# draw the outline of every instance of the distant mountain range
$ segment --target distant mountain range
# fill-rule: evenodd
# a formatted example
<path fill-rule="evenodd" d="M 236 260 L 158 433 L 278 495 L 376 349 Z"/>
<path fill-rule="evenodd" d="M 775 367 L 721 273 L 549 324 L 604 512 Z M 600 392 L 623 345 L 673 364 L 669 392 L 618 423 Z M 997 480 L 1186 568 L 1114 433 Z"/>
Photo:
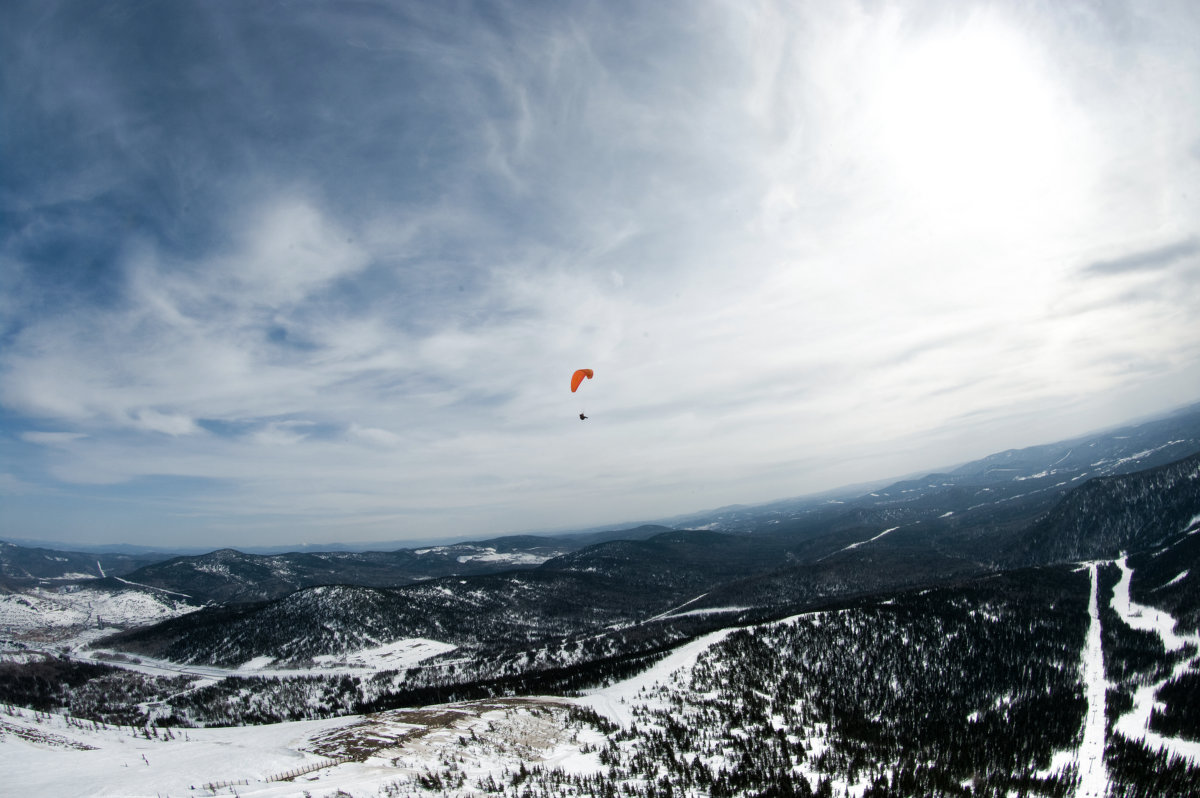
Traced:
<path fill-rule="evenodd" d="M 75 584 L 116 594 L 132 590 L 191 603 L 201 611 L 124 633 L 104 645 L 175 661 L 233 666 L 261 656 L 292 663 L 406 637 L 426 637 L 496 653 L 546 645 L 567 651 L 571 640 L 589 639 L 593 652 L 613 653 L 690 633 L 710 614 L 749 620 L 833 600 L 950 581 L 1010 568 L 1116 556 L 1161 545 L 1200 512 L 1200 408 L 1087 438 L 999 453 L 949 470 L 852 496 L 807 498 L 695 515 L 690 530 L 658 525 L 566 536 L 508 536 L 483 541 L 381 552 L 309 552 L 262 555 L 224 549 L 196 556 L 89 554 L 0 544 L 0 578 L 10 588 Z M 546 667 L 560 660 L 548 653 Z"/>
<path fill-rule="evenodd" d="M 1200 408 L 1186 413 L 1068 442 L 1001 453 L 945 471 L 877 487 L 698 514 L 670 523 L 565 536 L 520 536 L 382 552 L 294 552 L 266 555 L 225 549 L 192 556 L 69 553 L 38 547 L 0 546 L 0 614 L 0 697 L 5 703 L 123 725 L 150 740 L 152 726 L 249 724 L 356 714 L 382 723 L 397 708 L 421 707 L 420 718 L 459 716 L 436 704 L 555 695 L 571 708 L 558 742 L 593 728 L 579 755 L 598 755 L 601 768 L 587 786 L 555 770 L 513 766 L 495 794 L 521 795 L 530 783 L 546 794 L 634 794 L 633 783 L 682 793 L 828 795 L 858 783 L 863 795 L 988 794 L 1065 795 L 1103 758 L 1111 795 L 1195 794 L 1200 766 L 1177 753 L 1200 739 L 1197 633 L 1200 629 Z M 489 724 L 458 738 L 445 771 L 417 783 L 427 795 L 461 782 L 458 761 L 477 744 L 511 744 Z M 365 752 L 407 743 L 372 731 Z M 795 776 L 801 766 L 820 778 L 816 788 Z M 1166 750 L 1141 737 L 1147 730 L 1162 736 Z"/>
<path fill-rule="evenodd" d="M 471 649 L 517 650 L 590 636 L 599 650 L 627 651 L 633 640 L 666 640 L 702 625 L 704 614 L 721 615 L 721 621 L 759 619 L 817 603 L 953 581 L 1007 569 L 1121 555 L 1162 545 L 1200 513 L 1200 416 L 1190 415 L 1077 441 L 1001 453 L 947 472 L 902 482 L 855 498 L 801 502 L 724 512 L 704 529 L 675 529 L 653 526 L 582 539 L 523 537 L 388 553 L 289 554 L 265 557 L 226 550 L 148 565 L 129 574 L 124 580 L 224 605 L 123 634 L 105 645 L 176 661 L 232 666 L 263 655 L 293 662 L 402 637 L 431 637 Z"/>
<path fill-rule="evenodd" d="M 144 554 L 138 555 L 111 553 L 87 553 L 22 546 L 0 540 L 0 588 L 6 583 L 19 584 L 72 581 L 84 579 L 101 579 L 108 576 L 122 576 L 163 558 L 163 554 Z"/>
<path fill-rule="evenodd" d="M 127 554 L 97 554 L 26 547 L 0 541 L 0 582 L 12 586 L 90 581 L 90 586 L 121 590 L 131 585 L 183 594 L 198 604 L 255 601 L 279 597 L 306 586 L 337 584 L 393 587 L 447 575 L 475 575 L 535 566 L 561 554 L 610 539 L 646 539 L 668 528 L 649 525 L 633 529 L 559 537 L 507 536 L 490 540 L 383 552 L 294 552 L 272 555 L 251 554 L 227 548 L 199 555 L 177 556 L 159 553 Z"/>
<path fill-rule="evenodd" d="M 970 537 L 985 537 L 1008 528 L 1019 528 L 1054 505 L 1070 489 L 1087 480 L 1164 465 L 1200 450 L 1200 408 L 1200 404 L 1166 417 L 1068 441 L 1002 452 L 946 471 L 903 481 L 858 495 L 839 492 L 751 506 L 735 506 L 678 517 L 637 527 L 556 535 L 512 535 L 481 541 L 367 552 L 305 550 L 266 555 L 227 549 L 184 557 L 153 551 L 86 553 L 0 543 L 0 579 L 25 583 L 47 580 L 112 577 L 187 594 L 199 603 L 262 600 L 321 583 L 394 587 L 448 575 L 475 575 L 536 566 L 553 558 L 605 542 L 646 540 L 670 529 L 689 529 L 789 539 L 793 559 L 805 560 L 833 554 L 840 546 L 895 526 L 933 524 Z"/>

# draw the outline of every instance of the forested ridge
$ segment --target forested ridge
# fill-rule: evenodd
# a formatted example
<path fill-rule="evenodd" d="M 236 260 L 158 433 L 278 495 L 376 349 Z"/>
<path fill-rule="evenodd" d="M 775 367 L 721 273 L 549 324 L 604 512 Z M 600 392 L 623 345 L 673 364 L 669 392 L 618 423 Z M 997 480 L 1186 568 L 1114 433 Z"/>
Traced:
<path fill-rule="evenodd" d="M 1168 650 L 1158 632 L 1130 627 L 1108 601 L 1122 577 L 1121 555 L 1133 571 L 1132 600 L 1173 614 L 1178 634 L 1195 634 L 1200 616 L 1200 455 L 1142 471 L 1093 479 L 1056 492 L 1053 473 L 1032 475 L 998 499 L 975 470 L 879 494 L 873 508 L 808 508 L 793 521 L 750 533 L 654 529 L 637 540 L 605 539 L 533 567 L 497 573 L 448 576 L 393 588 L 347 585 L 312 586 L 269 601 L 214 606 L 99 641 L 100 652 L 117 666 L 142 657 L 230 667 L 261 657 L 290 668 L 314 668 L 315 660 L 417 636 L 454 645 L 454 649 L 399 668 L 296 675 L 250 673 L 212 680 L 154 676 L 18 648 L 24 661 L 0 665 L 0 701 L 86 720 L 146 728 L 237 725 L 329 717 L 509 696 L 576 696 L 637 677 L 689 641 L 722 636 L 672 683 L 649 687 L 628 703 L 629 723 L 621 727 L 590 710 L 576 709 L 572 720 L 603 732 L 602 772 L 585 777 L 534 766 L 473 788 L 494 794 L 675 795 L 682 789 L 713 796 L 836 794 L 852 788 L 863 795 L 1069 795 L 1081 784 L 1073 753 L 1081 746 L 1088 703 L 1082 674 L 1090 585 L 1084 554 L 1099 560 L 1097 574 L 1106 699 L 1104 760 L 1112 796 L 1200 793 L 1200 769 L 1115 729 L 1151 686 L 1156 691 L 1147 726 L 1152 733 L 1200 741 L 1194 644 Z M 429 772 L 422 789 L 461 783 L 461 774 Z"/>
<path fill-rule="evenodd" d="M 552 794 L 665 796 L 688 790 L 707 796 L 834 795 L 854 784 L 865 796 L 1074 795 L 1080 775 L 1072 764 L 1053 766 L 1055 752 L 1071 752 L 1080 745 L 1086 708 L 1081 675 L 1090 581 L 1087 571 L 1070 565 L 1019 570 L 835 606 L 728 631 L 673 681 L 645 689 L 629 701 L 630 723 L 621 727 L 586 709 L 574 717 L 603 732 L 608 740 L 597 750 L 605 771 L 586 778 L 532 765 L 509 780 L 473 785 L 478 791 L 517 796 L 548 789 Z M 493 680 L 428 682 L 424 688 L 400 673 L 385 672 L 373 677 L 230 678 L 198 689 L 181 690 L 181 682 L 63 661 L 44 664 L 35 679 L 5 679 L 5 701 L 107 722 L 164 726 L 219 725 L 317 717 L 502 695 L 571 694 L 641 673 L 674 647 L 669 642 L 647 653 Z M 1113 796 L 1188 794 L 1200 785 L 1200 768 L 1127 739 L 1112 728 L 1115 720 L 1130 709 L 1137 687 L 1168 678 L 1174 666 L 1194 651 L 1167 652 L 1156 634 L 1132 629 L 1103 600 L 1099 604 L 1108 693 L 1106 760 Z M 1167 681 L 1154 727 L 1162 733 L 1194 739 L 1193 675 Z M 1098 570 L 1100 596 L 1109 596 L 1121 573 L 1114 564 Z M 424 777 L 432 790 L 461 778 L 449 771 Z M 161 707 L 153 719 L 134 708 L 149 704 Z M 107 707 L 94 698 L 105 692 L 116 697 Z"/>

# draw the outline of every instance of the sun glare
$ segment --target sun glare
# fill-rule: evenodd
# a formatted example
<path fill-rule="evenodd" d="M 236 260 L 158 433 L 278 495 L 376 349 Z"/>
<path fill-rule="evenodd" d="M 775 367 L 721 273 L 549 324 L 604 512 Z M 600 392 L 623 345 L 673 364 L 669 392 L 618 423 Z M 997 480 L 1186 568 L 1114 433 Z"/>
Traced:
<path fill-rule="evenodd" d="M 905 198 L 927 212 L 941 214 L 960 222 L 974 218 L 977 224 L 988 224 L 1051 211 L 1067 180 L 1070 152 L 1066 139 L 1066 114 L 1055 98 L 1055 90 L 1031 47 L 1014 30 L 978 21 L 955 30 L 921 37 L 898 49 L 882 77 L 877 128 L 886 161 Z"/>

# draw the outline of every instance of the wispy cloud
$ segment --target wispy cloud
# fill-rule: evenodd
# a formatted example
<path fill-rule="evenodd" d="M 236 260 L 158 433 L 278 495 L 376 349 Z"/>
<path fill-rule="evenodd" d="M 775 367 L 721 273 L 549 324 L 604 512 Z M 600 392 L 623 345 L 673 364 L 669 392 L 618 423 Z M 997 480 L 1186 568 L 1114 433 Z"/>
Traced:
<path fill-rule="evenodd" d="M 53 446 L 67 444 L 86 437 L 85 433 L 71 432 L 55 432 L 29 431 L 21 434 L 21 439 L 34 443 Z"/>
<path fill-rule="evenodd" d="M 1111 259 L 1095 261 L 1086 265 L 1083 270 L 1086 275 L 1101 276 L 1133 272 L 1161 270 L 1190 259 L 1200 252 L 1200 240 L 1194 237 L 1190 237 L 1185 240 L 1148 250 L 1134 252 Z"/>

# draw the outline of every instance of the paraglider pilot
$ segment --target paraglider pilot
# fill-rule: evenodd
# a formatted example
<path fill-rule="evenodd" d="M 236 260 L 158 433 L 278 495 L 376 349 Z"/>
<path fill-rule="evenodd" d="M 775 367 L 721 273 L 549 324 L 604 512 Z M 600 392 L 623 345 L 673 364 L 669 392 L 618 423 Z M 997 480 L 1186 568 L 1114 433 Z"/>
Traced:
<path fill-rule="evenodd" d="M 594 373 L 592 369 L 579 369 L 573 373 L 571 381 L 571 392 L 575 393 L 584 379 L 591 379 Z M 582 412 L 578 415 L 581 421 L 586 420 L 588 417 Z"/>

